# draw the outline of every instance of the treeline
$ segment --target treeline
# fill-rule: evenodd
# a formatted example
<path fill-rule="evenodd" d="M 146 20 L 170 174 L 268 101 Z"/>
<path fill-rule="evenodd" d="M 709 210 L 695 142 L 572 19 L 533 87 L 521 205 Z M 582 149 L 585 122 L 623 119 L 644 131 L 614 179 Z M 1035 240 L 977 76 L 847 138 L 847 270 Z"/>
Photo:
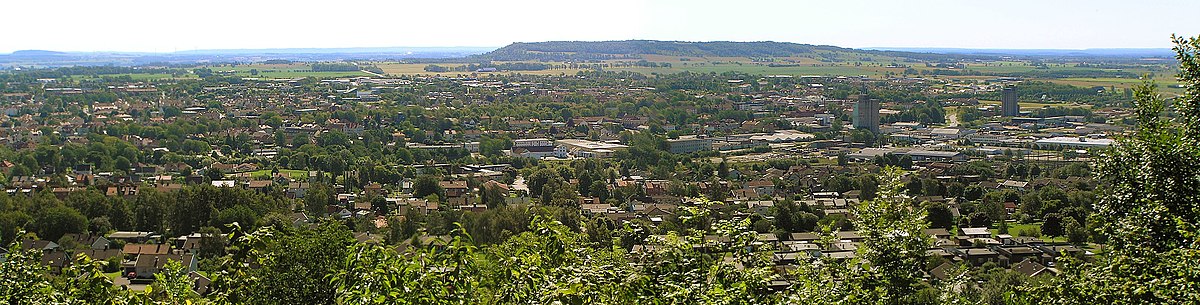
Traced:
<path fill-rule="evenodd" d="M 259 221 L 292 223 L 288 215 L 292 204 L 283 195 L 283 190 L 278 188 L 261 193 L 238 188 L 219 188 L 209 185 L 187 186 L 172 192 L 159 192 L 151 187 L 141 187 L 136 195 L 127 197 L 106 195 L 103 190 L 93 188 L 71 193 L 61 200 L 48 190 L 25 196 L 12 196 L 0 193 L 0 240 L 7 243 L 16 239 L 15 233 L 23 229 L 35 234 L 37 238 L 56 242 L 65 234 L 74 233 L 106 234 L 113 231 L 145 231 L 162 233 L 168 236 L 182 236 L 197 232 L 204 227 L 224 228 L 230 224 L 237 223 L 248 228 L 258 227 Z"/>
<path fill-rule="evenodd" d="M 358 65 L 350 63 L 312 63 L 311 66 L 311 70 L 317 72 L 339 72 L 354 71 L 358 71 L 361 69 Z"/>
<path fill-rule="evenodd" d="M 944 109 L 938 102 L 927 102 L 922 104 L 918 104 L 903 110 L 897 114 L 886 115 L 881 117 L 881 122 L 885 123 L 906 122 L 918 122 L 924 124 L 940 124 L 945 123 L 945 118 L 946 114 Z"/>
<path fill-rule="evenodd" d="M 1055 100 L 1070 100 L 1103 95 L 1097 88 L 1091 87 L 1081 87 L 1050 82 L 1038 81 L 1025 81 L 1014 87 L 1020 100 L 1040 100 L 1044 97 Z M 989 92 L 981 96 L 989 99 L 994 96 L 996 100 L 999 100 L 1000 92 Z"/>
<path fill-rule="evenodd" d="M 1136 79 L 1140 76 L 1131 72 L 1094 69 L 1073 69 L 1069 70 L 1061 69 L 1035 69 L 1030 71 L 1001 73 L 990 73 L 967 69 L 934 69 L 930 70 L 922 69 L 918 71 L 922 75 L 963 76 L 985 76 L 1012 77 L 1040 79 L 1081 78 L 1121 78 Z"/>
<path fill-rule="evenodd" d="M 1133 95 L 1127 90 L 1115 91 L 1102 87 L 1082 87 L 1043 81 L 1036 81 L 1031 80 L 1022 82 L 1015 87 L 1020 101 L 1036 101 L 1046 99 L 1050 100 L 1088 103 L 1096 105 L 1108 105 L 1114 103 L 1127 103 Z M 974 97 L 986 100 L 1001 100 L 1001 91 L 964 95 L 945 95 L 946 98 L 961 97 Z"/>
<path fill-rule="evenodd" d="M 431 64 L 424 67 L 424 71 L 429 72 L 474 72 L 482 69 L 493 68 L 499 71 L 537 71 L 553 69 L 553 65 L 541 63 L 521 62 L 514 62 L 510 63 L 473 63 L 465 65 L 453 66 L 443 66 Z"/>
<path fill-rule="evenodd" d="M 1031 111 L 1031 116 L 1040 118 L 1064 116 L 1083 116 L 1089 119 L 1093 116 L 1092 110 L 1088 108 L 1068 107 L 1057 106 L 1055 107 L 1041 108 L 1035 109 Z"/>
<path fill-rule="evenodd" d="M 71 67 L 63 67 L 52 69 L 36 69 L 17 71 L 8 73 L 0 74 L 0 76 L 6 77 L 15 76 L 23 76 L 29 79 L 44 78 L 62 78 L 74 75 L 89 76 L 109 75 L 118 74 L 168 74 L 179 75 L 186 74 L 188 70 L 180 68 L 113 66 L 75 66 Z"/>
<path fill-rule="evenodd" d="M 650 68 L 661 67 L 668 68 L 672 66 L 672 64 L 667 62 L 653 62 L 645 60 L 640 60 L 638 61 L 621 61 L 608 63 L 603 67 L 652 67 Z"/>

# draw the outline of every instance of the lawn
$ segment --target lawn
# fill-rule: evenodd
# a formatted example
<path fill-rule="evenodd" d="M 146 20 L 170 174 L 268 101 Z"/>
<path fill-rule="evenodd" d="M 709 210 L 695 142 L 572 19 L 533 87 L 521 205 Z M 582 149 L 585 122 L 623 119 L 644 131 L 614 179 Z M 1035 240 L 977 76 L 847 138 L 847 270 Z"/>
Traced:
<path fill-rule="evenodd" d="M 1041 222 L 1036 223 L 1025 224 L 1017 223 L 1009 223 L 1009 234 L 1015 237 L 1020 237 L 1019 232 L 1031 230 L 1038 233 L 1036 237 L 1048 242 L 1069 242 L 1065 236 L 1050 237 L 1040 236 Z M 989 230 L 995 235 L 999 234 L 998 225 L 993 225 L 993 228 Z"/>
<path fill-rule="evenodd" d="M 298 170 L 282 169 L 278 171 L 284 174 L 293 179 L 301 180 L 302 179 L 306 179 L 308 175 L 308 172 L 303 170 Z M 271 177 L 272 171 L 269 169 L 260 170 L 251 172 L 250 176 L 253 178 L 267 178 Z"/>

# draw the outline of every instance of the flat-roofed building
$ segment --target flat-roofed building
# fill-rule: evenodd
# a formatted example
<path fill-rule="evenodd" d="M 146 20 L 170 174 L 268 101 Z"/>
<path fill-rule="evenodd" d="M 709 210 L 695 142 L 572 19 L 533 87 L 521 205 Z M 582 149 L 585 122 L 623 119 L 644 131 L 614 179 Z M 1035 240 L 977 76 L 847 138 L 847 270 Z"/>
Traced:
<path fill-rule="evenodd" d="M 682 136 L 677 139 L 668 139 L 667 142 L 669 148 L 669 152 L 677 154 L 682 154 L 708 150 L 712 148 L 713 140 L 703 136 L 697 136 L 694 135 L 690 136 Z"/>
<path fill-rule="evenodd" d="M 1111 146 L 1113 142 L 1113 139 L 1099 138 L 1100 139 L 1083 137 L 1053 137 L 1035 141 L 1034 143 L 1039 147 L 1056 147 L 1079 148 L 1101 148 Z"/>
<path fill-rule="evenodd" d="M 620 144 L 587 140 L 581 139 L 564 139 L 554 142 L 560 147 L 565 148 L 567 152 L 576 157 L 589 158 L 602 158 L 611 157 L 617 151 L 623 150 L 628 148 L 628 146 Z"/>
<path fill-rule="evenodd" d="M 519 147 L 525 147 L 548 146 L 552 146 L 553 142 L 546 138 L 532 138 L 528 139 L 514 139 L 512 147 L 516 148 Z"/>
<path fill-rule="evenodd" d="M 911 151 L 897 152 L 897 154 L 906 155 L 910 157 L 914 161 L 946 161 L 950 162 L 959 161 L 966 161 L 966 156 L 964 153 L 956 151 L 942 151 L 920 150 L 909 150 Z"/>

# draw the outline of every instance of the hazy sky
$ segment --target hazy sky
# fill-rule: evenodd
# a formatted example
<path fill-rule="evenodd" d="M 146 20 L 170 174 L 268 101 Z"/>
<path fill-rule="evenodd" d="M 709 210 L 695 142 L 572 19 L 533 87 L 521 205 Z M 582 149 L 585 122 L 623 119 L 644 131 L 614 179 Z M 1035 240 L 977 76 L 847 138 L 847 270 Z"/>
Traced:
<path fill-rule="evenodd" d="M 0 53 L 29 49 L 72 51 L 144 51 L 165 52 L 196 49 L 320 47 L 463 46 L 502 46 L 509 43 L 555 40 L 620 40 L 624 39 L 760 41 L 764 40 L 860 47 L 1059 48 L 1131 48 L 1170 47 L 1169 34 L 1196 35 L 1200 30 L 1200 0 L 1144 1 L 1102 0 L 996 0 L 866 1 L 842 0 L 807 1 L 697 0 L 682 1 L 460 0 L 390 1 L 349 0 L 317 1 L 204 0 L 196 1 L 158 0 L 3 0 L 0 9 Z"/>

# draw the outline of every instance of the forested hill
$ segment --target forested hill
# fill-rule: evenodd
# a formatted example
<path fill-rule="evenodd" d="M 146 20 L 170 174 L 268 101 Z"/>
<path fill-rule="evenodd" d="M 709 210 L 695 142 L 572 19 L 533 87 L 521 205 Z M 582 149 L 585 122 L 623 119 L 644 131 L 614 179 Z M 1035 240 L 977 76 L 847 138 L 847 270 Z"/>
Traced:
<path fill-rule="evenodd" d="M 727 41 L 695 42 L 641 40 L 625 40 L 621 41 L 559 41 L 524 43 L 514 43 L 488 53 L 472 56 L 472 58 L 483 60 L 512 61 L 529 60 L 552 61 L 574 61 L 635 58 L 641 55 L 657 55 L 699 57 L 770 57 L 801 56 L 819 54 L 829 54 L 902 57 L 920 60 L 941 59 L 961 56 L 927 53 L 891 51 L 860 50 L 833 46 L 764 41 L 760 42 L 731 42 Z"/>

